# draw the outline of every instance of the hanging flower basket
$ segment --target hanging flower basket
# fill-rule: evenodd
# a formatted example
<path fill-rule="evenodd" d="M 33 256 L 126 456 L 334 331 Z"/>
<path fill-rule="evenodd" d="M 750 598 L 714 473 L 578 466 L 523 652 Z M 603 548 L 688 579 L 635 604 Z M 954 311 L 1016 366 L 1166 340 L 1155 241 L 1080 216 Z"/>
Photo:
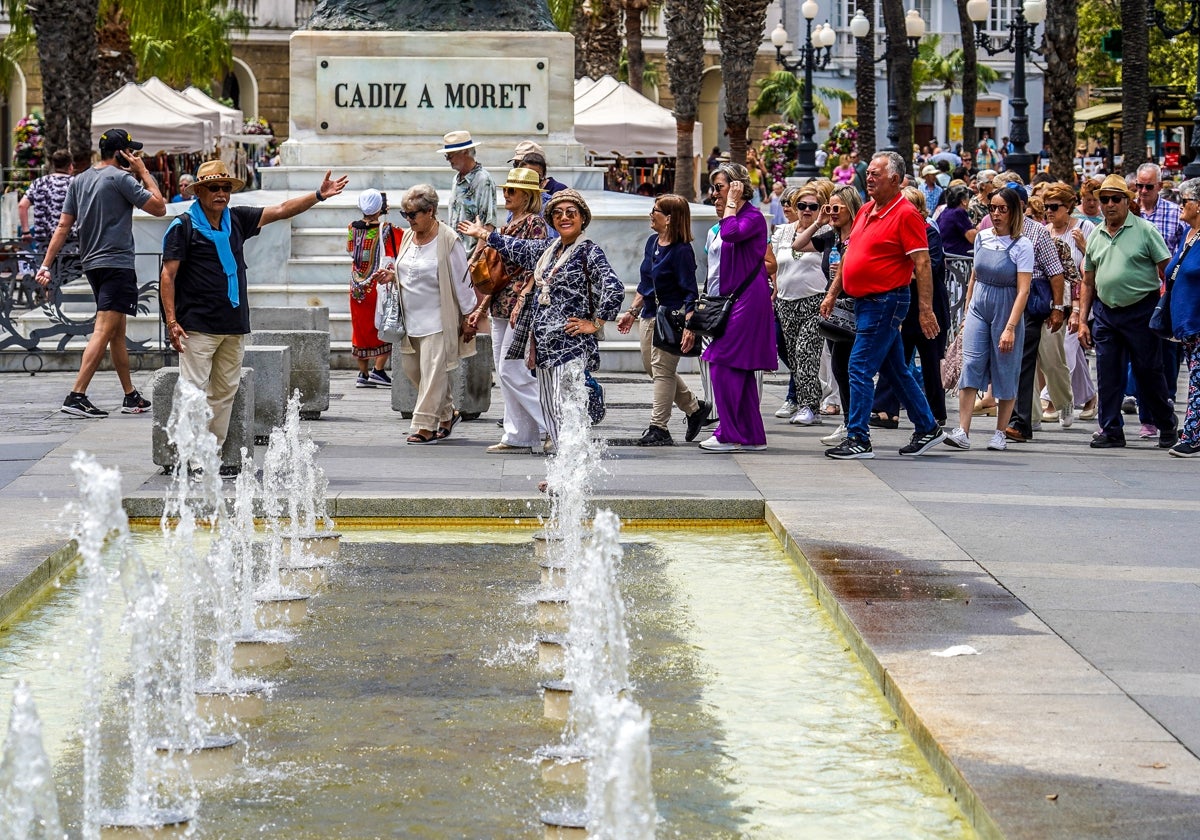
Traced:
<path fill-rule="evenodd" d="M 799 136 L 796 127 L 791 124 L 772 124 L 763 132 L 762 159 L 773 181 L 783 181 L 794 172 L 798 152 Z"/>

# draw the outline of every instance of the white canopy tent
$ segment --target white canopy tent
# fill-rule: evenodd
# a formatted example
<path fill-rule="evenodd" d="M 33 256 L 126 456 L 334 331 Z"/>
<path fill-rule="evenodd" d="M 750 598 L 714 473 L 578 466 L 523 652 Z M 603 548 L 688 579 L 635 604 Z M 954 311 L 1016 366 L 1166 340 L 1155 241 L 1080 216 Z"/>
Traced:
<path fill-rule="evenodd" d="M 676 153 L 676 122 L 673 113 L 637 93 L 626 84 L 607 76 L 599 80 L 581 79 L 575 83 L 575 136 L 595 156 L 607 156 L 615 153 L 625 157 L 674 157 Z M 693 134 L 693 150 L 696 155 L 702 154 L 702 125 L 697 121 Z"/>
<path fill-rule="evenodd" d="M 100 137 L 107 129 L 115 127 L 126 128 L 135 140 L 142 143 L 147 154 L 154 154 L 161 151 L 173 153 L 206 152 L 214 149 L 214 127 L 211 121 L 178 111 L 158 101 L 135 83 L 130 82 L 92 107 L 92 140 L 97 146 Z"/>
<path fill-rule="evenodd" d="M 214 140 L 227 133 L 241 132 L 241 123 L 235 125 L 232 119 L 228 119 L 216 108 L 197 102 L 171 87 L 156 77 L 152 77 L 139 85 L 147 94 L 176 111 L 209 121 L 214 128 Z"/>
<path fill-rule="evenodd" d="M 194 86 L 189 86 L 182 91 L 181 95 L 192 101 L 215 110 L 221 114 L 221 136 L 227 136 L 241 135 L 245 123 L 243 111 L 227 106 L 206 94 Z"/>

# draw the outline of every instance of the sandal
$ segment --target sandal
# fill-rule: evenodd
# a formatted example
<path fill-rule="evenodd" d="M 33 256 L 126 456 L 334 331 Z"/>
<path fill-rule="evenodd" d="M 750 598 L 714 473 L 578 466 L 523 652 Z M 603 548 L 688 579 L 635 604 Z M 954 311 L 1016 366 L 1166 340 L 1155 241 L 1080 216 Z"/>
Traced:
<path fill-rule="evenodd" d="M 455 410 L 449 422 L 449 426 L 440 426 L 436 433 L 437 440 L 443 440 L 449 437 L 453 428 L 461 419 L 461 412 Z"/>
<path fill-rule="evenodd" d="M 408 436 L 407 443 L 411 445 L 425 445 L 438 443 L 439 437 L 436 433 L 427 436 L 417 432 Z"/>
<path fill-rule="evenodd" d="M 839 415 L 843 412 L 840 406 L 830 404 L 821 408 L 819 413 L 824 416 L 830 416 Z"/>
<path fill-rule="evenodd" d="M 869 419 L 869 426 L 877 428 L 892 429 L 897 429 L 899 425 L 899 418 L 892 418 L 880 413 L 873 413 Z"/>

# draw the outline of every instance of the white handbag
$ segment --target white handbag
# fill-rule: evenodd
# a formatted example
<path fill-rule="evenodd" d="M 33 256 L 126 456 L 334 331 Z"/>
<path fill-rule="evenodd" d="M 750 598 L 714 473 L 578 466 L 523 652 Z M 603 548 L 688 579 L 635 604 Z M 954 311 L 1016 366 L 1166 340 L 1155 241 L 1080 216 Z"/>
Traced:
<path fill-rule="evenodd" d="M 404 315 L 401 302 L 398 282 L 393 282 L 379 287 L 380 291 L 377 297 L 377 304 L 375 316 L 375 321 L 378 337 L 382 341 L 394 344 L 402 340 L 406 334 Z"/>

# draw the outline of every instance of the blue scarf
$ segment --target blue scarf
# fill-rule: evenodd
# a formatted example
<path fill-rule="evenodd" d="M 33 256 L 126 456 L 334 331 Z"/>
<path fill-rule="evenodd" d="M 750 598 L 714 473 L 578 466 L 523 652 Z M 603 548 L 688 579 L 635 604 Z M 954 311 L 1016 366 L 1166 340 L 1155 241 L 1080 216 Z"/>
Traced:
<path fill-rule="evenodd" d="M 227 278 L 227 294 L 232 307 L 237 309 L 240 304 L 239 281 L 237 263 L 230 245 L 231 219 L 228 207 L 223 212 L 219 230 L 214 230 L 198 200 L 193 202 L 188 211 L 194 229 L 214 244 L 223 270 Z M 181 217 L 176 217 L 168 227 L 168 232 L 176 225 L 181 224 Z"/>

